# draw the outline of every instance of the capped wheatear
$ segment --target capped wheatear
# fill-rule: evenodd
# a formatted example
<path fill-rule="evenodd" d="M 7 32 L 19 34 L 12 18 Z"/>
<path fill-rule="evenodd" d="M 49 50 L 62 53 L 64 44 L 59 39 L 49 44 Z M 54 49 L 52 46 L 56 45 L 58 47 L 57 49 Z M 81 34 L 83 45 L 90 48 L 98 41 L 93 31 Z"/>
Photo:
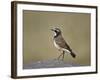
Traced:
<path fill-rule="evenodd" d="M 76 56 L 75 54 L 66 42 L 63 37 L 62 34 L 61 30 L 58 28 L 52 28 L 54 29 L 50 29 L 54 32 L 54 37 L 53 38 L 55 47 L 59 50 L 62 51 L 62 54 L 61 53 L 59 57 L 58 58 L 58 59 L 62 56 L 62 61 L 64 58 L 64 54 L 66 53 L 70 53 L 73 58 L 77 57 Z"/>

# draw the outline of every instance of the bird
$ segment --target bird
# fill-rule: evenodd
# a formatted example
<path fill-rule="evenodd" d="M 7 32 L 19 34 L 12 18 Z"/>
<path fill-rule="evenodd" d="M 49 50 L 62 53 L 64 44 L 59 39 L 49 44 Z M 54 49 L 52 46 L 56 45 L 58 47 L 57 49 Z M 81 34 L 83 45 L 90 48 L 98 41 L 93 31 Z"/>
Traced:
<path fill-rule="evenodd" d="M 61 30 L 57 27 L 53 28 L 50 30 L 54 32 L 53 41 L 54 41 L 54 45 L 58 50 L 62 52 L 60 55 L 60 57 L 59 55 L 57 59 L 59 60 L 61 57 L 62 55 L 62 60 L 64 60 L 64 56 L 66 52 L 67 53 L 71 54 L 71 55 L 74 59 L 76 56 L 76 55 L 72 50 L 68 44 L 67 44 L 62 35 L 62 34 Z"/>

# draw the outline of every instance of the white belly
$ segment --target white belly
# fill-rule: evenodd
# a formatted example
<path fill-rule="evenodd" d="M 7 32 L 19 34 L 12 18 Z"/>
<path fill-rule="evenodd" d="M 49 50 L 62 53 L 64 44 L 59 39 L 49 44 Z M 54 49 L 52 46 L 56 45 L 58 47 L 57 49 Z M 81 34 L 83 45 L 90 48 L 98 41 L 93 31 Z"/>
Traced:
<path fill-rule="evenodd" d="M 60 49 L 59 45 L 56 44 L 55 39 L 54 41 L 54 45 L 56 48 L 60 50 L 61 48 Z"/>

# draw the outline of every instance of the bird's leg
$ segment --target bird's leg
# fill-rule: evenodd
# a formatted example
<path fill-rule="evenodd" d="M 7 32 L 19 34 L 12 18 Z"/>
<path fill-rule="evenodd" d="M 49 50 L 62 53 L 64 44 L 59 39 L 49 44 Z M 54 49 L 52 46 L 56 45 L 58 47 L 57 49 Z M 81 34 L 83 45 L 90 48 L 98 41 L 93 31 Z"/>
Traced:
<path fill-rule="evenodd" d="M 62 52 L 63 56 L 62 57 L 62 62 L 64 59 L 65 52 L 63 50 L 63 54 Z"/>
<path fill-rule="evenodd" d="M 60 55 L 57 59 L 59 60 L 62 55 L 62 59 L 61 59 L 63 62 L 65 53 L 63 50 L 62 53 Z"/>
<path fill-rule="evenodd" d="M 57 60 L 59 60 L 62 55 L 62 53 L 58 56 Z M 58 50 L 61 52 L 61 50 L 59 48 Z"/>
<path fill-rule="evenodd" d="M 60 57 L 59 55 L 57 59 L 59 60 L 62 55 L 62 54 L 61 52 Z"/>

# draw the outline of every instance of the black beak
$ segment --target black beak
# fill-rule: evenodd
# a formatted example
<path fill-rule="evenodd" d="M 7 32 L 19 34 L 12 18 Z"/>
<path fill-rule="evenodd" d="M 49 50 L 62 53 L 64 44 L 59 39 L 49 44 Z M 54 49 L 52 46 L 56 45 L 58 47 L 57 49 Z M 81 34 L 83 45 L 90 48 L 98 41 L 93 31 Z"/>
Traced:
<path fill-rule="evenodd" d="M 51 29 L 51 31 L 56 31 L 53 29 Z"/>

